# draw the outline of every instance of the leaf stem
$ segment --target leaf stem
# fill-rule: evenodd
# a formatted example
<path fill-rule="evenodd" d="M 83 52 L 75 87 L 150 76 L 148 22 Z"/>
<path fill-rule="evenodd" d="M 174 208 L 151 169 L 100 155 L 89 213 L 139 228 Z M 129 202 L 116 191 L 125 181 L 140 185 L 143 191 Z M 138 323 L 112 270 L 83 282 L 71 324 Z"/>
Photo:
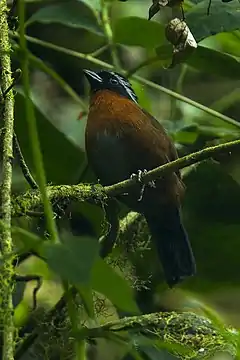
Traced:
<path fill-rule="evenodd" d="M 78 103 L 84 111 L 87 111 L 87 106 L 85 103 L 78 95 L 64 80 L 61 76 L 50 67 L 43 62 L 42 60 L 30 53 L 29 52 L 28 57 L 30 62 L 38 68 L 46 73 L 50 76 L 61 86 L 64 91 Z M 19 46 L 17 45 L 13 45 L 14 50 L 19 51 L 20 51 Z"/>

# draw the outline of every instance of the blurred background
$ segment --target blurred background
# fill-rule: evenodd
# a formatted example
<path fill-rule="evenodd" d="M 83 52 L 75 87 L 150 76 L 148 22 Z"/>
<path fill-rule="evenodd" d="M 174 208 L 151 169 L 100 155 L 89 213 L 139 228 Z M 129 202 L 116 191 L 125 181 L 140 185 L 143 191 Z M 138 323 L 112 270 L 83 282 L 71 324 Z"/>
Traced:
<path fill-rule="evenodd" d="M 101 20 L 103 2 L 96 0 L 34 0 L 26 2 L 26 30 L 29 54 L 32 101 L 34 105 L 47 180 L 49 184 L 75 184 L 79 182 L 95 183 L 96 179 L 88 166 L 84 150 L 84 130 L 87 116 L 89 88 L 81 69 L 102 69 L 112 67 L 118 71 L 125 70 L 130 75 L 130 80 L 139 98 L 139 104 L 153 114 L 165 127 L 173 138 L 181 156 L 201 149 L 206 146 L 236 139 L 240 137 L 240 29 L 240 13 L 238 0 L 227 2 L 212 0 L 209 16 L 207 12 L 208 1 L 184 1 L 183 6 L 187 23 L 199 46 L 194 54 L 170 69 L 171 55 L 166 56 L 160 51 L 167 42 L 164 33 L 165 25 L 174 17 L 181 17 L 181 8 L 164 7 L 148 22 L 148 11 L 152 4 L 151 0 L 108 1 L 105 5 L 109 20 L 107 27 Z M 134 286 L 136 300 L 143 313 L 171 310 L 190 310 L 202 314 L 202 304 L 207 304 L 222 316 L 226 324 L 240 327 L 240 175 L 239 152 L 232 152 L 187 168 L 182 171 L 186 188 L 183 210 L 184 222 L 192 244 L 197 263 L 197 275 L 171 291 L 166 288 L 160 266 L 151 246 L 145 224 L 141 220 L 130 234 L 116 247 L 112 261 L 122 258 L 121 262 L 117 264 L 119 272 Z M 40 259 L 32 257 L 21 264 L 18 269 L 21 274 L 36 274 L 44 277 L 44 283 L 38 294 L 38 314 L 31 314 L 33 283 L 17 285 L 15 297 L 16 322 L 19 327 L 36 321 L 43 312 L 50 309 L 60 298 L 62 291 L 59 280 Z M 60 233 L 82 236 L 88 235 L 98 237 L 102 234 L 104 218 L 102 210 L 95 206 L 84 203 L 70 205 L 63 216 L 57 220 Z M 23 93 L 20 82 L 16 87 L 15 128 L 22 151 L 29 168 L 33 171 L 25 114 Z M 45 229 L 44 219 L 14 218 L 14 224 L 43 236 Z M 14 168 L 13 191 L 16 195 L 26 190 L 28 186 L 16 161 Z M 20 54 L 17 31 L 11 31 L 13 68 L 18 69 Z M 225 118 L 200 109 L 199 103 L 224 114 Z M 100 359 L 120 358 L 119 351 L 99 356 Z M 127 214 L 127 209 L 120 208 L 121 219 Z M 172 90 L 172 97 L 165 92 L 164 88 Z M 176 97 L 176 93 L 183 95 L 182 101 Z M 93 351 L 89 356 L 95 359 L 97 355 Z M 156 359 L 156 355 L 150 354 L 147 358 Z M 187 98 L 197 102 L 190 105 Z M 113 318 L 116 311 L 110 306 Z M 20 241 L 15 235 L 16 245 Z M 124 253 L 127 244 L 128 251 Z"/>

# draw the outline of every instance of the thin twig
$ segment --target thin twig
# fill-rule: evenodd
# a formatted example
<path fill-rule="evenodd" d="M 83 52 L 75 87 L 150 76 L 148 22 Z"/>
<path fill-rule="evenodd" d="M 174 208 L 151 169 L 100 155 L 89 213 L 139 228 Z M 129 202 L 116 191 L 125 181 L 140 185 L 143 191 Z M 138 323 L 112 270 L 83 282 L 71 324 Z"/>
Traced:
<path fill-rule="evenodd" d="M 31 174 L 29 169 L 25 161 L 16 135 L 15 132 L 13 138 L 13 143 L 18 160 L 23 174 L 27 182 L 28 182 L 32 189 L 38 189 L 38 186 L 36 182 Z"/>
<path fill-rule="evenodd" d="M 31 63 L 39 69 L 47 74 L 58 83 L 58 84 L 70 97 L 80 105 L 81 109 L 85 112 L 87 112 L 87 106 L 83 100 L 79 96 L 65 81 L 56 71 L 49 66 L 43 61 L 41 59 L 30 53 L 28 53 L 28 58 Z M 20 49 L 18 45 L 17 44 L 13 44 L 13 48 L 16 52 L 18 56 L 20 53 Z"/>
<path fill-rule="evenodd" d="M 111 3 L 105 0 L 101 0 L 101 14 L 102 26 L 109 46 L 113 64 L 116 71 L 121 71 L 121 67 L 117 52 L 117 48 L 116 45 L 113 40 L 113 34 L 111 25 L 110 21 L 109 12 L 111 8 Z"/>
<path fill-rule="evenodd" d="M 212 157 L 214 155 L 225 152 L 229 152 L 235 148 L 240 148 L 240 140 L 236 140 L 234 141 L 228 142 L 218 145 L 206 148 L 197 152 L 187 155 L 176 160 L 165 164 L 147 172 L 142 174 L 142 178 L 141 179 L 142 183 L 147 184 L 152 181 L 167 174 L 167 173 L 176 172 L 176 171 Z M 136 183 L 136 179 L 129 179 L 117 184 L 105 187 L 104 188 L 107 195 L 111 196 L 115 196 L 127 191 L 125 190 Z"/>
<path fill-rule="evenodd" d="M 153 82 L 142 77 L 137 75 L 133 75 L 133 79 L 134 79 L 141 83 L 164 93 L 179 100 L 195 107 L 205 112 L 214 117 L 216 117 L 235 126 L 235 127 L 240 128 L 240 122 L 239 122 L 208 107 L 203 105 L 180 94 L 173 91 Z M 112 65 L 92 56 L 89 54 L 85 54 L 50 43 L 36 38 L 32 37 L 26 35 L 25 37 L 28 41 L 53 50 L 81 59 L 84 59 L 92 63 L 104 68 L 113 70 L 113 65 Z M 18 34 L 12 33 L 12 37 L 18 37 Z M 127 73 L 124 70 L 123 73 Z"/>
<path fill-rule="evenodd" d="M 1 232 L 1 255 L 7 258 L 4 262 L 0 276 L 0 320 L 3 325 L 3 339 L 2 360 L 14 360 L 14 332 L 15 330 L 13 320 L 13 305 L 12 301 L 13 283 L 14 270 L 13 265 L 13 257 L 8 255 L 13 253 L 13 246 L 11 232 L 11 197 L 12 175 L 13 143 L 14 121 L 14 100 L 13 91 L 11 87 L 12 83 L 10 51 L 11 51 L 8 32 L 7 11 L 7 1 L 0 1 L 0 58 L 1 76 L 2 92 L 5 96 L 0 95 L 0 100 L 3 105 L 3 125 L 4 129 L 3 140 L 2 167 L 1 202 L 1 218 L 4 225 Z"/>
<path fill-rule="evenodd" d="M 37 306 L 37 294 L 40 289 L 42 285 L 42 277 L 41 277 L 38 275 L 15 275 L 14 278 L 16 282 L 25 282 L 36 281 L 37 283 L 33 290 L 33 309 L 31 310 L 36 310 Z"/>

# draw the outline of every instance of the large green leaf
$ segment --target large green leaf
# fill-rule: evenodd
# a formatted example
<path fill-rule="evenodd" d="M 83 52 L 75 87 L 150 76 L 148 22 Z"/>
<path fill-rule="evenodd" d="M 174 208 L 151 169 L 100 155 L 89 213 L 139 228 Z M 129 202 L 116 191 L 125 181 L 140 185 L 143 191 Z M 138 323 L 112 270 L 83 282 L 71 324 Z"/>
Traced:
<path fill-rule="evenodd" d="M 212 74 L 216 74 L 222 76 L 228 77 L 234 79 L 240 79 L 240 61 L 230 55 L 217 51 L 213 49 L 202 46 L 198 46 L 198 47 L 193 53 L 187 60 L 186 63 L 191 66 L 203 72 L 206 72 Z"/>
<path fill-rule="evenodd" d="M 72 284 L 77 285 L 81 284 L 88 285 L 90 281 L 91 277 L 91 273 L 92 267 L 96 259 L 99 249 L 98 243 L 96 239 L 85 237 L 76 237 L 67 235 L 67 238 L 64 243 L 57 244 L 53 244 L 49 242 L 43 243 L 41 252 L 46 259 L 47 264 L 60 276 L 64 279 L 68 281 Z"/>
<path fill-rule="evenodd" d="M 91 7 L 86 6 L 86 2 L 78 1 L 67 1 L 54 5 L 50 5 L 42 8 L 33 14 L 28 20 L 27 25 L 31 24 L 35 22 L 39 22 L 48 24 L 53 23 L 59 23 L 63 25 L 75 28 L 82 28 L 90 31 L 99 35 L 103 35 L 102 30 L 98 23 L 95 15 L 96 15 Z"/>
<path fill-rule="evenodd" d="M 190 11 L 186 13 L 186 21 L 191 31 L 197 42 L 209 36 L 222 32 L 229 32 L 240 28 L 240 6 L 238 1 L 233 1 L 226 3 L 221 2 L 218 0 L 212 0 L 211 4 L 210 13 L 208 16 L 207 11 L 209 0 L 204 0 L 195 5 Z"/>
<path fill-rule="evenodd" d="M 233 31 L 235 32 L 227 33 L 220 33 L 214 37 L 214 41 L 217 46 L 224 52 L 240 58 L 240 31 Z"/>
<path fill-rule="evenodd" d="M 162 43 L 165 39 L 165 33 L 164 26 L 157 22 L 153 21 L 149 21 L 145 19 L 138 17 L 126 17 L 118 20 L 115 24 L 113 29 L 114 35 L 114 42 L 121 43 L 127 45 L 137 46 L 141 46 L 145 48 L 153 48 Z"/>
<path fill-rule="evenodd" d="M 101 0 L 76 0 L 81 3 L 81 2 L 85 4 L 89 7 L 91 7 L 92 10 L 95 11 L 95 12 L 100 10 L 101 8 Z"/>
<path fill-rule="evenodd" d="M 116 306 L 120 309 L 125 311 L 132 312 L 139 312 L 139 311 L 133 297 L 133 291 L 128 284 L 124 278 L 122 277 L 104 261 L 100 257 L 95 263 L 92 272 L 92 279 L 91 281 L 93 289 L 104 295 Z"/>
<path fill-rule="evenodd" d="M 37 119 L 38 133 L 40 141 L 43 159 L 48 182 L 59 184 L 70 183 L 75 182 L 80 168 L 85 156 L 82 152 L 67 139 L 65 135 L 49 122 L 47 118 L 41 113 L 41 109 L 35 108 L 35 114 Z M 15 98 L 15 130 L 17 134 L 22 151 L 26 161 L 32 173 L 34 169 L 32 155 L 27 127 L 25 108 L 25 99 L 19 92 Z"/>

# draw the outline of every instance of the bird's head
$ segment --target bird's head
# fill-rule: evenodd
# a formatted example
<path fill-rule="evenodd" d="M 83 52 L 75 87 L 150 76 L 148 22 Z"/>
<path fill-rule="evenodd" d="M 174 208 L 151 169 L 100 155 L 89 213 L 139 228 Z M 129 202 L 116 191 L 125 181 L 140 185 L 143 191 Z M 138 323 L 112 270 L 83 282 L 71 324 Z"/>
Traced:
<path fill-rule="evenodd" d="M 84 73 L 89 83 L 91 88 L 91 92 L 96 92 L 100 90 L 109 90 L 129 99 L 137 103 L 138 99 L 128 80 L 122 75 L 115 72 L 107 71 L 103 70 L 99 71 L 83 70 Z"/>

